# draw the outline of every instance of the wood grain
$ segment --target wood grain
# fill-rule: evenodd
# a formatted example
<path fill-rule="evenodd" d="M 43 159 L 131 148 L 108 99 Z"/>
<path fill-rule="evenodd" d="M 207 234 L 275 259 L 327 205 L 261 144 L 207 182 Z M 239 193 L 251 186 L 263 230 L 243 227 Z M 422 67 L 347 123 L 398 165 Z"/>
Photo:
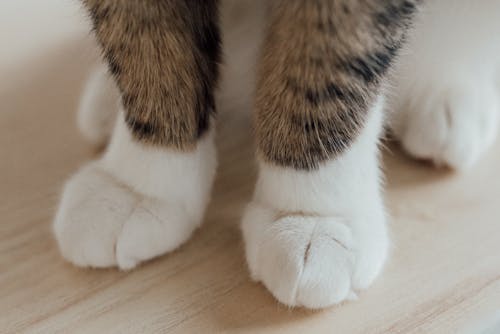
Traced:
<path fill-rule="evenodd" d="M 81 164 L 99 156 L 99 151 L 84 142 L 74 127 L 75 111 L 80 90 L 97 54 L 74 5 L 62 0 L 47 1 L 55 10 L 37 13 L 38 17 L 22 16 L 21 23 L 3 19 L 10 11 L 0 15 L 0 32 L 10 28 L 10 47 L 0 59 L 0 333 L 244 333 L 479 333 L 500 319 L 500 213 L 499 142 L 477 167 L 464 175 L 438 171 L 409 159 L 390 144 L 384 155 L 384 163 L 387 176 L 387 201 L 392 217 L 393 249 L 391 259 L 381 278 L 355 302 L 319 312 L 288 309 L 279 305 L 261 285 L 251 282 L 245 265 L 242 243 L 238 225 L 242 209 L 252 193 L 255 171 L 250 123 L 251 87 L 237 78 L 250 76 L 251 66 L 242 65 L 255 50 L 256 43 L 244 50 L 234 51 L 235 60 L 226 60 L 226 78 L 221 88 L 218 139 L 220 166 L 213 197 L 204 225 L 189 242 L 178 250 L 126 273 L 115 270 L 84 270 L 73 267 L 61 259 L 51 234 L 50 226 L 62 183 Z M 63 22 L 73 33 L 57 34 L 39 22 Z M 17 3 L 30 3 L 33 14 L 42 3 L 32 0 Z M 24 31 L 32 32 L 38 39 L 32 46 Z M 0 3 L 0 14 L 3 7 L 15 6 L 15 0 Z M 241 4 L 232 9 L 241 15 Z M 12 30 L 12 26 L 23 27 L 23 31 Z"/>

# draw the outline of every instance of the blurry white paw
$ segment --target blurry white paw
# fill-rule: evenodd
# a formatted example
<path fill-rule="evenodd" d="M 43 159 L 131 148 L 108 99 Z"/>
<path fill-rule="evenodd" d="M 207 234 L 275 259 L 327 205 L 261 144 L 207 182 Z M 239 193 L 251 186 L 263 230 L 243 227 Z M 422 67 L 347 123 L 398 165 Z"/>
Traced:
<path fill-rule="evenodd" d="M 54 232 L 63 257 L 78 266 L 100 267 L 117 266 L 123 269 L 129 269 L 144 261 L 174 249 L 187 240 L 199 223 L 187 211 L 187 207 L 175 205 L 161 200 L 150 198 L 135 192 L 117 180 L 101 168 L 98 161 L 84 167 L 66 184 L 60 206 L 54 222 Z"/>
<path fill-rule="evenodd" d="M 102 145 L 106 143 L 111 135 L 119 108 L 119 93 L 105 65 L 101 65 L 92 71 L 87 81 L 82 94 L 77 115 L 77 126 L 85 138 L 96 145 Z"/>
<path fill-rule="evenodd" d="M 350 226 L 351 222 L 344 217 L 335 217 L 305 216 L 293 214 L 282 216 L 277 212 L 258 205 L 250 205 L 245 214 L 242 227 L 245 239 L 248 265 L 253 279 L 262 282 L 281 303 L 290 306 L 301 306 L 313 309 L 321 308 L 337 304 L 345 300 L 355 299 L 357 290 L 365 289 L 370 285 L 380 272 L 387 256 L 388 241 L 385 236 L 377 242 L 379 247 L 373 248 L 368 244 L 363 246 L 364 238 L 358 238 Z M 386 222 L 375 222 L 376 227 Z M 372 238 L 379 238 L 376 234 Z"/>
<path fill-rule="evenodd" d="M 493 85 L 478 84 L 456 88 L 452 87 L 438 88 L 431 85 L 422 91 L 397 92 L 406 100 L 397 107 L 403 110 L 394 110 L 397 114 L 393 129 L 395 134 L 400 140 L 404 148 L 412 155 L 418 158 L 431 160 L 437 165 L 445 165 L 459 170 L 471 167 L 491 145 L 497 136 L 499 104 L 498 97 Z"/>

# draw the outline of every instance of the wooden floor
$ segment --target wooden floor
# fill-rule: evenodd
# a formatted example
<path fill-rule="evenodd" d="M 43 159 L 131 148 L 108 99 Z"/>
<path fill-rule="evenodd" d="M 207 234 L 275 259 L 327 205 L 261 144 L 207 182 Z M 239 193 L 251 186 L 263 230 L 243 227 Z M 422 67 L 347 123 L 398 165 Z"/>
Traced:
<path fill-rule="evenodd" d="M 191 241 L 173 253 L 152 261 L 129 273 L 112 270 L 84 270 L 73 267 L 60 258 L 51 233 L 51 222 L 63 182 L 82 163 L 98 157 L 99 151 L 84 142 L 74 126 L 76 104 L 85 78 L 96 57 L 95 49 L 75 8 L 65 8 L 63 0 L 27 1 L 6 0 L 0 4 L 0 39 L 3 45 L 0 54 L 0 333 L 369 333 L 487 333 L 500 333 L 500 328 L 494 326 L 500 317 L 500 143 L 471 172 L 461 175 L 436 170 L 406 158 L 390 144 L 385 153 L 384 162 L 387 178 L 387 200 L 392 218 L 391 226 L 394 243 L 391 260 L 380 279 L 355 302 L 319 312 L 294 310 L 278 305 L 262 285 L 251 282 L 245 264 L 239 225 L 241 211 L 252 192 L 255 175 L 249 113 L 250 100 L 232 98 L 230 89 L 219 98 L 221 107 L 218 134 L 220 165 L 213 198 L 204 224 Z M 20 13 L 13 8 L 28 3 L 35 6 L 27 11 L 31 17 L 15 18 Z M 73 29 L 52 29 L 54 23 L 70 26 L 75 21 Z M 226 82 L 222 88 L 235 85 Z"/>

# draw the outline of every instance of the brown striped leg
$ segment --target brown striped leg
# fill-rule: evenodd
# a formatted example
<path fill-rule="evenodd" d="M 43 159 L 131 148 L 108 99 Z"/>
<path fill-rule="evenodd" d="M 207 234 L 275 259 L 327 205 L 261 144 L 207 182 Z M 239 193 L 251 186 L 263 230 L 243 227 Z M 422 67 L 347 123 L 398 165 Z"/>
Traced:
<path fill-rule="evenodd" d="M 101 46 L 105 59 L 121 93 L 125 112 L 125 120 L 135 138 L 145 143 L 182 149 L 192 148 L 210 126 L 210 118 L 215 113 L 214 92 L 218 75 L 218 63 L 220 59 L 220 38 L 217 13 L 218 0 L 166 0 L 162 1 L 152 0 L 82 0 L 90 13 L 97 39 Z"/>
<path fill-rule="evenodd" d="M 380 93 L 382 80 L 402 43 L 404 33 L 416 6 L 416 1 L 402 0 L 383 1 L 287 0 L 271 2 L 270 23 L 264 43 L 257 88 L 256 123 L 259 154 L 265 161 L 282 166 L 305 170 L 318 167 L 321 162 L 334 158 L 346 150 L 359 134 L 365 124 L 369 110 Z"/>

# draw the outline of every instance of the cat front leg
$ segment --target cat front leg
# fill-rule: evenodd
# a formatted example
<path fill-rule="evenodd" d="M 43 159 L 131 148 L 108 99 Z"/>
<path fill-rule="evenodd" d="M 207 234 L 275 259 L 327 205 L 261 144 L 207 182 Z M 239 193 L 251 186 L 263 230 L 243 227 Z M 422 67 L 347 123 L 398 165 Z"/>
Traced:
<path fill-rule="evenodd" d="M 329 306 L 355 296 L 357 291 L 368 287 L 380 272 L 387 257 L 389 242 L 381 186 L 381 177 L 378 164 L 378 149 L 377 144 L 382 124 L 382 102 L 371 107 L 370 115 L 362 132 L 342 155 L 321 165 L 314 170 L 300 170 L 275 165 L 259 158 L 259 175 L 254 196 L 245 213 L 242 224 L 248 265 L 253 278 L 263 283 L 280 302 L 290 306 L 302 306 L 310 308 L 319 308 Z"/>
<path fill-rule="evenodd" d="M 213 117 L 215 110 L 213 91 L 216 84 L 220 49 L 216 1 L 197 2 L 192 7 L 181 1 L 162 2 L 144 1 L 86 0 L 84 3 L 94 23 L 94 30 L 113 79 L 120 94 L 122 107 L 117 117 L 110 144 L 102 158 L 83 167 L 66 183 L 53 228 L 61 253 L 69 261 L 79 266 L 100 267 L 117 266 L 122 269 L 131 269 L 141 262 L 173 250 L 186 241 L 202 220 L 209 197 L 216 166 Z"/>
<path fill-rule="evenodd" d="M 242 227 L 249 270 L 254 279 L 263 283 L 279 301 L 289 306 L 301 306 L 314 309 L 330 306 L 355 297 L 357 291 L 368 287 L 380 273 L 387 258 L 389 243 L 378 161 L 378 141 L 383 121 L 383 85 L 386 74 L 402 42 L 404 33 L 417 4 L 411 1 L 389 1 L 382 5 L 376 1 L 324 1 L 276 1 L 270 7 L 270 25 L 264 42 L 257 89 L 256 116 L 257 152 L 260 169 L 254 196 L 243 217 Z"/>

